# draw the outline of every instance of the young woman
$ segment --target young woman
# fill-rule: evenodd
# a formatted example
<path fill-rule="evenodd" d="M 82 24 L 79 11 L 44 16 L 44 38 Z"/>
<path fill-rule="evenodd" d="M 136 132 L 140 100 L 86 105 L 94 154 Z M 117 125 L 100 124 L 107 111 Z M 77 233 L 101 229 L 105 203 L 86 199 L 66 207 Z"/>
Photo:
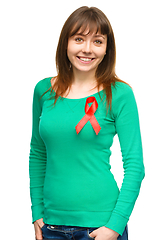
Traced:
<path fill-rule="evenodd" d="M 33 220 L 35 231 L 36 239 L 86 240 L 90 239 L 103 240 L 128 240 L 127 224 L 140 190 L 141 183 L 144 176 L 144 171 L 141 140 L 137 107 L 131 87 L 116 76 L 115 71 L 116 50 L 113 31 L 109 21 L 102 11 L 96 8 L 81 7 L 71 14 L 65 23 L 60 36 L 56 54 L 57 76 L 40 81 L 35 88 L 33 102 L 33 124 L 30 157 L 30 186 Z M 113 142 L 113 137 L 118 134 L 121 148 L 124 171 L 123 187 L 119 190 L 110 169 L 109 159 L 111 154 L 110 148 Z"/>

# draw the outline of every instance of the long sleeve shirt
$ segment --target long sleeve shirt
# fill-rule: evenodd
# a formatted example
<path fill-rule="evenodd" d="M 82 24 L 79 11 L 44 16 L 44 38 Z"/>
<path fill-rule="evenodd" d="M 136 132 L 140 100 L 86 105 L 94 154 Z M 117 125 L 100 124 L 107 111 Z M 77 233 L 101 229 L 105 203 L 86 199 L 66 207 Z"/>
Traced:
<path fill-rule="evenodd" d="M 144 171 L 142 147 L 138 113 L 136 102 L 132 89 L 126 83 L 117 82 L 112 88 L 112 107 L 107 114 L 106 103 L 106 96 L 104 90 L 92 95 L 98 103 L 98 107 L 94 115 L 101 128 L 100 133 L 96 134 L 90 121 L 85 124 L 81 131 L 77 134 L 75 127 L 85 114 L 85 105 L 88 97 L 77 99 L 72 99 L 59 97 L 54 107 L 54 100 L 55 92 L 48 91 L 45 95 L 42 94 L 51 87 L 51 78 L 47 78 L 37 83 L 34 91 L 33 104 L 33 122 L 29 165 L 30 173 L 30 190 L 32 205 L 32 210 L 33 222 L 42 217 L 46 224 L 88 227 L 98 227 L 105 226 L 121 234 L 122 234 L 131 214 L 136 200 L 138 196 L 142 180 L 144 177 Z M 110 158 L 113 139 L 117 133 L 121 149 L 124 172 L 124 179 L 120 190 L 111 171 Z"/>

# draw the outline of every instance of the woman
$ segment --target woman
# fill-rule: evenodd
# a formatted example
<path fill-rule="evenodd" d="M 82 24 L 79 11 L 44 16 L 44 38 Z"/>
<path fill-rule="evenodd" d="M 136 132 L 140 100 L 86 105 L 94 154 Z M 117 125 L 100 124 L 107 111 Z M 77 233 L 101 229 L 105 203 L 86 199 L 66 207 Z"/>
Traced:
<path fill-rule="evenodd" d="M 69 238 L 77 240 L 93 239 L 100 240 L 127 240 L 127 224 L 140 190 L 140 186 L 144 175 L 143 157 L 137 107 L 132 90 L 129 85 L 119 79 L 115 73 L 115 64 L 116 56 L 115 43 L 113 31 L 108 19 L 98 8 L 81 7 L 71 14 L 65 23 L 60 36 L 56 54 L 57 76 L 53 78 L 46 78 L 37 84 L 34 91 L 33 106 L 33 125 L 30 156 L 30 186 L 33 221 L 36 235 L 36 239 L 58 239 L 65 240 Z M 113 138 L 118 133 L 122 153 L 124 172 L 123 186 L 119 190 L 110 169 L 109 158 L 111 154 L 110 149 Z"/>

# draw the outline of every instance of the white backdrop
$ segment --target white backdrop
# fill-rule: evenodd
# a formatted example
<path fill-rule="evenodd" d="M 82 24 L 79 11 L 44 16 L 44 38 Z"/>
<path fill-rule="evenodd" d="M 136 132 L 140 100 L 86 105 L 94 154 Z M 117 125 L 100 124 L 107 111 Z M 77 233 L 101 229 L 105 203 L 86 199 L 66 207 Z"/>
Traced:
<path fill-rule="evenodd" d="M 55 53 L 60 31 L 67 17 L 77 8 L 85 5 L 98 7 L 107 15 L 113 27 L 116 40 L 117 52 L 117 73 L 119 77 L 131 85 L 135 94 L 139 110 L 144 153 L 144 161 L 146 169 L 146 176 L 143 182 L 140 194 L 129 222 L 129 240 L 164 239 L 164 230 L 165 200 L 164 185 L 165 181 L 164 166 L 165 156 L 164 152 L 165 144 L 164 136 L 165 132 L 164 95 L 165 81 L 164 72 L 165 40 L 164 25 L 165 21 L 164 8 L 164 1 L 141 0 L 137 1 L 117 0 L 86 0 L 82 1 L 30 0 L 26 1 L 20 0 L 8 0 L 0 2 L 0 21 L 1 25 L 0 52 L 0 75 L 1 87 L 0 102 L 1 116 L 0 120 L 1 146 L 1 157 L 0 180 L 1 188 L 0 197 L 1 212 L 0 216 L 1 222 L 1 239 L 34 240 L 33 226 L 31 222 L 31 215 L 29 191 L 28 159 L 31 134 L 31 111 L 32 97 L 35 84 L 43 78 L 56 75 L 55 64 Z M 120 187 L 123 171 L 120 150 L 118 141 L 115 137 L 111 160 L 113 172 Z"/>

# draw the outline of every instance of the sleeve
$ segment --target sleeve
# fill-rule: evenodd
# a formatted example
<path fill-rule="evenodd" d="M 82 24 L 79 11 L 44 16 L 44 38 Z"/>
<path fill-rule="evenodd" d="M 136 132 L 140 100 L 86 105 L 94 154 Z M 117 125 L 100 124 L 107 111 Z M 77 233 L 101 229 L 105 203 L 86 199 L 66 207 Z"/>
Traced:
<path fill-rule="evenodd" d="M 115 102 L 113 108 L 115 109 L 114 114 L 116 130 L 119 140 L 122 154 L 122 158 L 124 171 L 124 176 L 118 199 L 114 209 L 110 218 L 108 222 L 105 226 L 117 232 L 122 235 L 130 216 L 137 198 L 139 194 L 141 183 L 144 177 L 144 172 L 143 157 L 141 137 L 140 130 L 138 112 L 136 103 L 134 95 L 132 89 L 127 85 L 127 90 L 118 97 Z"/>
<path fill-rule="evenodd" d="M 32 121 L 32 134 L 30 146 L 29 165 L 30 188 L 30 194 L 32 206 L 31 205 L 32 212 L 32 216 L 33 222 L 41 218 L 43 218 L 44 207 L 43 202 L 43 191 L 44 181 L 46 169 L 46 165 L 47 157 L 45 145 L 39 134 L 39 121 L 42 109 L 41 106 L 40 95 L 41 97 L 39 85 L 37 84 L 34 90 L 33 100 Z"/>

